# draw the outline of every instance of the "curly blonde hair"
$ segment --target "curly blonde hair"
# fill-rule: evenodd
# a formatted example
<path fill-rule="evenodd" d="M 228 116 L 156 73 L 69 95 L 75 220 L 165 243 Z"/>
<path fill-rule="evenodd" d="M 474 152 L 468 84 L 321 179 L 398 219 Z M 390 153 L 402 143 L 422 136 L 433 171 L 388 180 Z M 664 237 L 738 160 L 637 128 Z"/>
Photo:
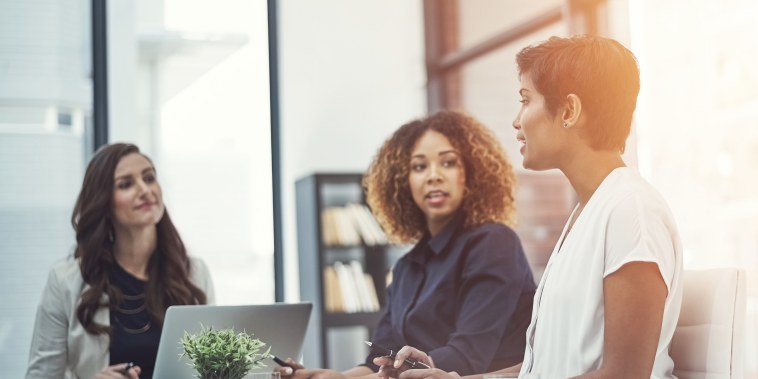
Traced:
<path fill-rule="evenodd" d="M 514 195 L 516 183 L 515 175 L 498 140 L 492 132 L 475 119 L 461 112 L 445 110 L 425 118 L 412 121 L 400 127 L 380 148 L 363 179 L 368 204 L 381 225 L 393 241 L 407 243 L 419 240 L 427 230 L 425 216 L 413 200 L 408 180 L 412 150 L 420 137 L 428 130 L 433 130 L 445 135 L 461 156 L 465 171 L 465 194 L 461 208 L 465 215 L 464 228 L 468 229 L 490 222 L 500 222 L 511 226 L 515 220 Z"/>

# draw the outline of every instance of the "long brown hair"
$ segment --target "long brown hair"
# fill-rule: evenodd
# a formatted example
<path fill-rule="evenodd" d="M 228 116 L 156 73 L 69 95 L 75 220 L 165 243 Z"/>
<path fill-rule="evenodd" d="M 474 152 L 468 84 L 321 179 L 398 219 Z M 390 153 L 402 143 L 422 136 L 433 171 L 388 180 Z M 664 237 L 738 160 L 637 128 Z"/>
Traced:
<path fill-rule="evenodd" d="M 416 142 L 427 130 L 434 130 L 444 135 L 462 156 L 466 177 L 466 193 L 461 207 L 465 215 L 464 228 L 470 228 L 491 222 L 500 222 L 512 226 L 515 217 L 514 196 L 516 180 L 512 167 L 494 133 L 472 117 L 458 111 L 445 110 L 421 119 L 412 121 L 400 127 L 381 147 L 370 166 L 363 180 L 367 201 L 378 221 L 393 240 L 401 242 L 416 242 L 427 229 L 426 220 L 423 213 L 413 200 L 408 181 L 411 153 Z"/>
<path fill-rule="evenodd" d="M 114 227 L 112 223 L 112 203 L 114 187 L 114 173 L 117 165 L 124 156 L 134 153 L 140 154 L 150 161 L 135 145 L 129 144 L 117 143 L 104 146 L 95 153 L 88 166 L 84 177 L 83 184 L 75 205 L 71 221 L 76 233 L 77 244 L 74 255 L 79 260 L 82 277 L 90 287 L 82 293 L 81 302 L 77 308 L 77 318 L 87 331 L 92 334 L 110 333 L 109 327 L 94 322 L 94 316 L 99 307 L 115 307 L 123 297 L 121 291 L 110 283 L 110 274 L 116 266 L 113 248 L 114 244 Z M 190 261 L 183 243 L 166 210 L 157 225 L 157 246 L 148 263 L 148 280 L 145 291 L 146 310 L 155 324 L 161 325 L 167 308 L 171 305 L 190 304 L 206 304 L 206 293 L 189 281 Z M 103 303 L 103 295 L 108 295 L 109 303 Z"/>

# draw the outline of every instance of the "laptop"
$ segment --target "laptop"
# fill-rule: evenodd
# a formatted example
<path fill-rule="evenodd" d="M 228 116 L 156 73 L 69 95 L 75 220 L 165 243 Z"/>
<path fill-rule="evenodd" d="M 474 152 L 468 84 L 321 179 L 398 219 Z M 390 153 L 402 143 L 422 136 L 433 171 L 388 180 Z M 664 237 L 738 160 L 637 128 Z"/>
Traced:
<path fill-rule="evenodd" d="M 187 356 L 180 357 L 183 351 L 180 341 L 186 332 L 190 334 L 198 333 L 202 327 L 211 327 L 215 330 L 231 328 L 238 332 L 244 331 L 266 343 L 261 352 L 271 347 L 270 353 L 284 359 L 288 357 L 299 359 L 306 330 L 312 307 L 311 303 L 277 303 L 273 304 L 226 306 L 202 305 L 194 305 L 172 306 L 167 309 L 161 334 L 154 370 L 153 379 L 195 378 L 197 374 L 191 366 L 191 362 Z M 267 366 L 251 370 L 251 372 L 270 372 L 278 365 L 269 359 L 262 362 Z"/>

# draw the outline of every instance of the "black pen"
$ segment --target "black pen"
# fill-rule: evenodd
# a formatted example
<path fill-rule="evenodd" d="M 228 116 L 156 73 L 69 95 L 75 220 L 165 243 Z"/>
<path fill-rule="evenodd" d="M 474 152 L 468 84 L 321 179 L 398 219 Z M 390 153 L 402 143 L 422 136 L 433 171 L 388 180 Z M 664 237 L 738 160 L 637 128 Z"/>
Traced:
<path fill-rule="evenodd" d="M 374 344 L 368 341 L 364 341 L 370 348 L 374 352 L 390 358 L 395 359 L 397 352 Z M 407 364 L 410 368 L 414 369 L 419 368 L 431 368 L 430 366 L 423 362 L 410 359 L 406 359 L 403 364 Z"/>
<path fill-rule="evenodd" d="M 278 364 L 283 367 L 287 367 L 291 368 L 293 372 L 297 369 L 292 365 L 282 360 L 276 356 L 272 354 L 269 354 L 270 357 Z"/>
<path fill-rule="evenodd" d="M 127 376 L 130 369 L 131 369 L 136 365 L 132 362 L 128 362 L 125 367 L 121 370 L 122 375 Z"/>

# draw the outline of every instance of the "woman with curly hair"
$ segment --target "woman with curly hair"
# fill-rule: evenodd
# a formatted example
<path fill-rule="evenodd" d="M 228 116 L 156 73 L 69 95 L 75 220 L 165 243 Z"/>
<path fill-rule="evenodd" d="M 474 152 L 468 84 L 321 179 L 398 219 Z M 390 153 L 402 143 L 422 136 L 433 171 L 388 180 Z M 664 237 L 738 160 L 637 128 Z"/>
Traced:
<path fill-rule="evenodd" d="M 396 351 L 405 345 L 412 345 L 428 351 L 438 366 L 464 375 L 489 371 L 522 362 L 524 352 L 526 328 L 530 319 L 535 283 L 518 237 L 508 225 L 514 220 L 513 196 L 515 181 L 513 170 L 493 133 L 471 117 L 455 111 L 443 111 L 429 117 L 404 124 L 381 147 L 363 180 L 369 205 L 386 232 L 398 242 L 415 242 L 415 246 L 397 262 L 393 270 L 393 279 L 388 289 L 388 307 L 372 338 L 374 344 Z M 378 354 L 370 354 L 364 364 L 340 374 L 329 370 L 295 370 L 294 378 L 337 378 L 345 376 L 377 376 L 378 367 L 372 361 Z"/>
<path fill-rule="evenodd" d="M 519 239 L 511 228 L 515 214 L 514 206 L 515 176 L 503 150 L 493 133 L 471 117 L 457 111 L 442 111 L 427 118 L 411 122 L 403 126 L 381 147 L 364 180 L 369 206 L 389 235 L 402 242 L 415 242 L 413 249 L 400 260 L 393 269 L 393 281 L 388 290 L 389 306 L 375 333 L 373 341 L 378 345 L 397 350 L 405 345 L 424 346 L 439 367 L 464 374 L 480 372 L 517 362 L 523 357 L 524 335 L 530 316 L 535 284 Z M 376 371 L 371 354 L 365 362 Z"/>
<path fill-rule="evenodd" d="M 73 259 L 62 260 L 52 268 L 38 309 L 26 378 L 151 378 L 166 308 L 172 305 L 213 303 L 214 292 L 209 272 L 201 260 L 188 257 L 185 247 L 165 208 L 155 168 L 147 156 L 143 155 L 135 145 L 118 143 L 105 146 L 96 152 L 88 166 L 72 217 L 77 243 Z"/>

